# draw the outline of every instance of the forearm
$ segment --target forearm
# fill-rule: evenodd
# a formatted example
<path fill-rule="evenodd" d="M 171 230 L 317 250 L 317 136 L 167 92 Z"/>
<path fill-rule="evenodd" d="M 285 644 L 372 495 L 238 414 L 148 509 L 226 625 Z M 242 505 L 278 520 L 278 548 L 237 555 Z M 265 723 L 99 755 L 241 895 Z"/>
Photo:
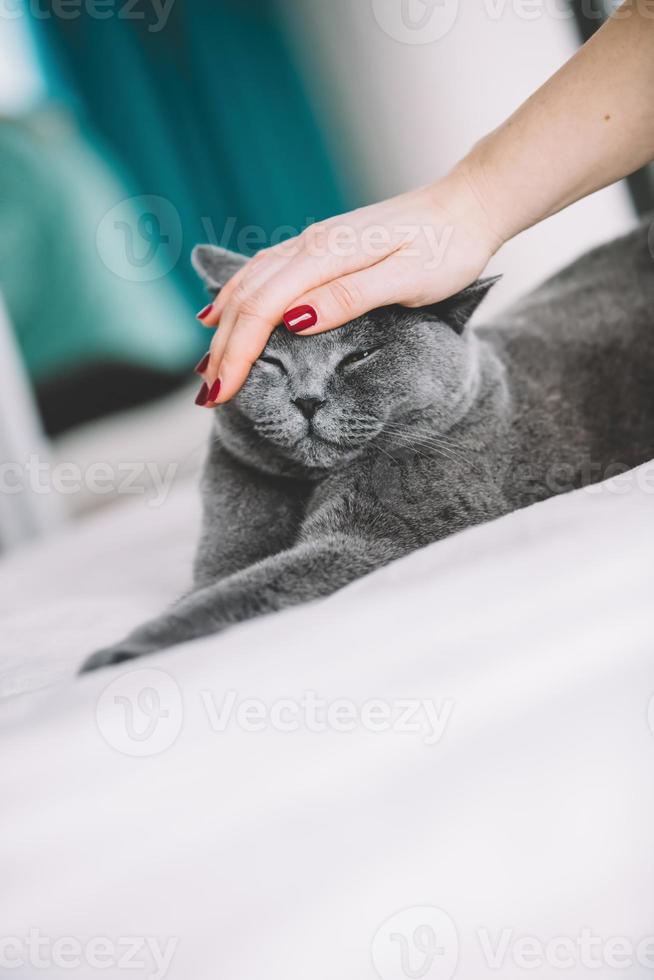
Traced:
<path fill-rule="evenodd" d="M 642 13 L 638 3 L 627 0 L 585 46 L 514 113 L 507 121 L 477 144 L 456 170 L 464 174 L 482 203 L 498 239 L 504 241 L 577 200 L 629 174 L 654 157 L 654 12 L 649 8 Z"/>

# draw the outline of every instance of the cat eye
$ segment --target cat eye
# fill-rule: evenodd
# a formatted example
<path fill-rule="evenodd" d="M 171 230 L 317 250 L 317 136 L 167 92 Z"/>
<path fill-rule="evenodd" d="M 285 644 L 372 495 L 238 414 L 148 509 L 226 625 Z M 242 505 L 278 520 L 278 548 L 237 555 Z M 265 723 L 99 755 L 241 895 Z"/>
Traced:
<path fill-rule="evenodd" d="M 283 363 L 277 358 L 265 355 L 261 355 L 258 360 L 265 363 L 273 365 L 279 369 L 284 373 L 287 373 Z"/>
<path fill-rule="evenodd" d="M 346 367 L 366 360 L 384 345 L 377 345 L 377 346 L 364 350 L 354 352 L 343 359 L 339 364 L 339 368 Z"/>

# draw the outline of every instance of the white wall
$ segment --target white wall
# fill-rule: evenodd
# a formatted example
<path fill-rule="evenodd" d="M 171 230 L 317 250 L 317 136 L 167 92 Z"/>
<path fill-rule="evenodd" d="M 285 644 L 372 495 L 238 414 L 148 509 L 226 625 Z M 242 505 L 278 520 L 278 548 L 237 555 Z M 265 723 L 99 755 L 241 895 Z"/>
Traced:
<path fill-rule="evenodd" d="M 55 494 L 38 490 L 43 482 L 42 474 L 33 479 L 30 467 L 37 464 L 48 465 L 50 461 L 49 451 L 41 430 L 29 383 L 14 340 L 14 332 L 9 320 L 3 298 L 0 292 L 0 363 L 2 367 L 2 383 L 0 387 L 0 517 L 0 551 L 5 551 L 59 524 L 63 516 L 61 501 Z"/>
<path fill-rule="evenodd" d="M 362 202 L 378 199 L 427 182 L 445 173 L 476 140 L 499 123 L 575 51 L 578 37 L 564 0 L 482 0 L 429 0 L 433 13 L 423 30 L 407 29 L 400 18 L 402 0 L 281 0 L 289 33 L 316 105 L 331 117 L 334 133 L 342 140 L 344 161 L 351 177 L 361 176 Z M 635 219 L 625 186 L 620 185 L 600 192 L 516 238 L 495 257 L 490 270 L 506 274 L 485 305 L 485 313 L 504 304 L 584 250 L 629 228 Z M 430 11 L 424 0 L 404 0 L 410 15 L 417 19 Z M 430 39 L 453 20 L 451 28 L 440 38 Z"/>
<path fill-rule="evenodd" d="M 29 109 L 42 97 L 44 90 L 43 81 L 38 67 L 35 53 L 28 28 L 26 11 L 16 4 L 6 5 L 0 0 L 0 114 L 10 115 Z"/>

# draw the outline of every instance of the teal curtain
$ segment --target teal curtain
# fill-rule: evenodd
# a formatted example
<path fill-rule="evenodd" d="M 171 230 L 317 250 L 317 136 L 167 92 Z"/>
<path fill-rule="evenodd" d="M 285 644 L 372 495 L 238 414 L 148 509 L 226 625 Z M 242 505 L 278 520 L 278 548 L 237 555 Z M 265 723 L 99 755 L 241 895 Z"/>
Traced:
<path fill-rule="evenodd" d="M 117 16 L 125 0 L 103 7 L 103 19 L 90 15 L 93 5 L 81 4 L 72 20 L 56 16 L 42 0 L 34 29 L 51 92 L 77 101 L 82 118 L 129 175 L 134 193 L 159 196 L 170 202 L 180 215 L 184 245 L 172 273 L 189 295 L 199 299 L 201 291 L 187 262 L 192 245 L 199 241 L 219 240 L 221 244 L 251 253 L 274 236 L 283 237 L 312 220 L 347 209 L 355 203 L 338 178 L 338 153 L 327 147 L 286 45 L 274 3 L 263 0 L 170 0 L 158 5 L 149 0 L 129 5 L 129 16 Z M 248 238 L 242 234 L 247 225 L 256 228 Z"/>
<path fill-rule="evenodd" d="M 102 364 L 128 364 L 170 374 L 191 366 L 200 351 L 192 308 L 155 259 L 145 268 L 131 267 L 125 256 L 125 239 L 114 226 L 114 220 L 137 226 L 140 216 L 123 203 L 129 192 L 109 166 L 79 136 L 67 116 L 49 109 L 21 120 L 0 122 L 0 283 L 26 369 L 38 386 L 82 368 Z"/>

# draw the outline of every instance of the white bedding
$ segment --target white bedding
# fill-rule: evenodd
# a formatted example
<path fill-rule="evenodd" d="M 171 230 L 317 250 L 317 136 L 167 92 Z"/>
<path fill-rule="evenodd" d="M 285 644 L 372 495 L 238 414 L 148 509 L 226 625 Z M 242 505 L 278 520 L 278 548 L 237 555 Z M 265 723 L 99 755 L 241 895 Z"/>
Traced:
<path fill-rule="evenodd" d="M 176 490 L 163 508 L 150 511 L 144 503 L 116 508 L 0 564 L 1 642 L 0 960 L 11 977 L 163 977 L 179 980 L 387 980 L 501 977 L 650 977 L 654 961 L 654 873 L 654 707 L 653 605 L 654 553 L 654 463 L 626 478 L 553 500 L 444 541 L 363 580 L 328 600 L 244 626 L 114 670 L 74 680 L 72 673 L 83 656 L 156 611 L 185 587 L 196 529 L 196 491 L 189 485 Z M 331 705 L 330 724 L 306 706 L 311 697 Z M 409 701 L 421 730 L 399 730 Z"/>

